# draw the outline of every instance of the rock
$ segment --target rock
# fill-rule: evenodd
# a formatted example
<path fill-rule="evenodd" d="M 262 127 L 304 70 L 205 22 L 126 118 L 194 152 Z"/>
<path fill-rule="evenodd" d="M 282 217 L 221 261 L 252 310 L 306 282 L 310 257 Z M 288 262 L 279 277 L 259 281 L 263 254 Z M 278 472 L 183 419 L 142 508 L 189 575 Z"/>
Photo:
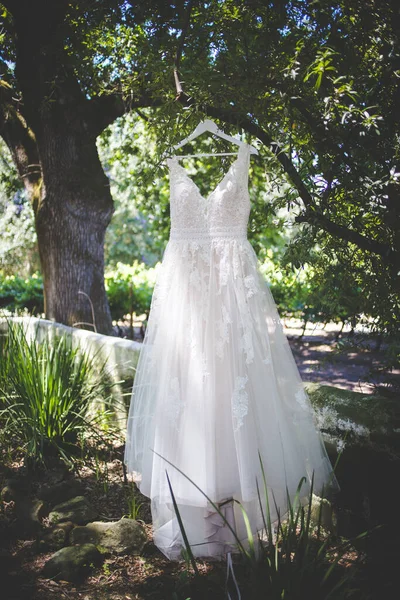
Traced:
<path fill-rule="evenodd" d="M 9 502 L 15 500 L 16 496 L 15 490 L 11 486 L 6 484 L 2 487 L 1 492 L 1 499 L 5 502 Z"/>
<path fill-rule="evenodd" d="M 398 406 L 397 397 L 385 396 L 378 394 L 368 394 L 342 389 L 336 387 L 307 382 L 305 386 L 313 406 L 319 416 L 320 426 L 323 430 L 335 436 L 348 432 L 350 438 L 354 438 L 355 441 L 368 441 L 371 435 L 384 435 L 388 438 L 398 439 L 400 420 L 400 413 Z M 348 444 L 353 439 L 347 439 Z"/>
<path fill-rule="evenodd" d="M 1 491 L 1 496 L 4 502 L 14 501 L 15 505 L 15 512 L 17 519 L 13 525 L 18 534 L 23 536 L 30 535 L 40 529 L 42 518 L 48 514 L 47 505 L 42 501 L 31 496 L 31 485 L 28 479 L 23 476 L 19 476 L 7 480 Z"/>
<path fill-rule="evenodd" d="M 37 494 L 38 498 L 47 502 L 51 506 L 63 503 L 81 494 L 82 492 L 82 484 L 75 479 L 70 479 L 59 482 L 53 485 L 47 485 L 42 487 Z"/>
<path fill-rule="evenodd" d="M 0 547 L 0 577 L 2 598 L 8 597 L 7 591 L 11 589 L 15 590 L 17 587 L 17 580 L 21 578 L 20 571 L 20 565 L 17 557 L 8 550 Z"/>
<path fill-rule="evenodd" d="M 91 544 L 85 544 L 80 546 L 71 546 L 60 549 L 45 563 L 42 573 L 44 577 L 59 580 L 63 580 L 73 582 L 78 582 L 84 578 L 89 572 L 92 567 L 101 563 L 102 557 L 95 545 Z"/>
<path fill-rule="evenodd" d="M 19 477 L 6 480 L 4 485 L 1 490 L 1 499 L 6 502 L 13 501 L 26 497 L 30 490 L 30 484 L 23 478 Z"/>
<path fill-rule="evenodd" d="M 332 533 L 336 531 L 336 516 L 333 509 L 331 502 L 325 498 L 322 498 L 314 494 L 313 494 L 312 498 L 311 509 L 311 521 L 316 525 L 320 522 L 323 528 Z"/>
<path fill-rule="evenodd" d="M 109 552 L 117 554 L 140 554 L 144 546 L 147 541 L 147 537 L 144 528 L 137 521 L 127 518 L 123 518 L 115 522 L 94 522 L 82 527 L 75 527 L 71 533 L 71 544 L 92 543 L 99 547 L 107 549 Z"/>
<path fill-rule="evenodd" d="M 67 479 L 70 475 L 70 470 L 64 463 L 60 463 L 58 466 L 53 468 L 49 471 L 47 473 L 46 481 L 48 485 L 53 485 L 57 484 L 62 481 Z"/>
<path fill-rule="evenodd" d="M 17 528 L 21 535 L 30 535 L 30 534 L 38 531 L 41 527 L 41 521 L 48 513 L 47 505 L 41 501 L 35 498 L 27 498 L 23 499 L 17 499 L 15 506 L 15 510 L 17 518 Z"/>
<path fill-rule="evenodd" d="M 71 521 L 76 524 L 83 525 L 91 521 L 97 517 L 97 513 L 84 496 L 76 496 L 76 497 L 55 506 L 49 515 L 49 519 L 50 523 L 54 524 L 67 521 Z"/>
<path fill-rule="evenodd" d="M 49 531 L 47 531 L 39 542 L 39 548 L 41 551 L 50 550 L 58 550 L 64 547 L 69 545 L 69 538 L 71 530 L 74 528 L 74 524 L 70 521 L 66 521 L 68 522 L 63 522 L 56 525 Z"/>

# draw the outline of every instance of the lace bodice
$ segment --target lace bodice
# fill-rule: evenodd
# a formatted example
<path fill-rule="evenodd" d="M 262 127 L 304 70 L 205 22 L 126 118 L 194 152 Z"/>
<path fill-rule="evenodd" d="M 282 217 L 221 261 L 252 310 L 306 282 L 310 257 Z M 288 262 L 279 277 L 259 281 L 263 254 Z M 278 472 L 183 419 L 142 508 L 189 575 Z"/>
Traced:
<path fill-rule="evenodd" d="M 246 238 L 248 221 L 250 210 L 250 203 L 248 189 L 248 179 L 250 148 L 247 144 L 242 144 L 239 149 L 238 155 L 213 191 L 206 198 L 202 195 L 198 187 L 188 174 L 185 168 L 180 165 L 177 156 L 167 159 L 170 172 L 171 240 L 187 239 L 230 238 Z"/>

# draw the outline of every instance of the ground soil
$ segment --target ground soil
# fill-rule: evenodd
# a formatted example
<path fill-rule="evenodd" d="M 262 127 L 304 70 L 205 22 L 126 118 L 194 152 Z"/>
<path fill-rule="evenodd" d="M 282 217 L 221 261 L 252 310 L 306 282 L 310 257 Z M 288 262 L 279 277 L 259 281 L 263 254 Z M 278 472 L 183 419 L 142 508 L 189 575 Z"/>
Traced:
<path fill-rule="evenodd" d="M 140 495 L 137 489 L 126 483 L 122 467 L 123 447 L 116 447 L 105 453 L 99 467 L 81 464 L 73 475 L 83 482 L 85 494 L 98 510 L 102 520 L 115 520 L 128 513 L 128 500 L 133 488 L 138 503 L 142 503 L 138 516 L 146 528 L 149 540 L 141 556 L 106 557 L 102 566 L 98 568 L 84 581 L 77 585 L 62 581 L 51 581 L 41 577 L 41 569 L 51 553 L 38 552 L 37 535 L 21 530 L 15 515 L 13 502 L 3 503 L 0 509 L 0 599 L 5 600 L 158 600 L 180 600 L 201 598 L 205 600 L 222 600 L 227 597 L 224 592 L 225 565 L 221 563 L 199 562 L 200 578 L 194 587 L 186 585 L 191 576 L 185 563 L 174 563 L 166 560 L 153 544 L 151 534 L 151 515 L 148 500 Z M 373 394 L 374 388 L 373 380 L 368 382 L 370 370 L 380 364 L 380 353 L 376 351 L 374 340 L 364 349 L 349 349 L 342 355 L 337 355 L 337 330 L 310 329 L 301 337 L 301 330 L 291 323 L 289 327 L 285 328 L 303 379 L 307 381 L 331 385 L 354 391 Z M 9 460 L 3 455 L 0 465 L 0 485 L 8 478 L 26 469 L 17 459 Z M 51 475 L 50 471 L 33 473 L 31 493 Z M 360 590 L 363 595 L 369 587 L 368 576 L 365 571 L 360 576 Z M 352 566 L 356 556 L 350 555 L 341 568 L 345 569 Z M 237 565 L 237 575 L 240 581 L 245 581 L 246 574 Z M 386 599 L 391 597 L 389 588 L 385 591 L 379 582 L 379 588 Z M 354 596 L 361 599 L 373 597 L 368 595 Z M 254 600 L 249 596 L 242 596 L 242 600 Z M 342 340 L 350 335 L 345 333 Z"/>

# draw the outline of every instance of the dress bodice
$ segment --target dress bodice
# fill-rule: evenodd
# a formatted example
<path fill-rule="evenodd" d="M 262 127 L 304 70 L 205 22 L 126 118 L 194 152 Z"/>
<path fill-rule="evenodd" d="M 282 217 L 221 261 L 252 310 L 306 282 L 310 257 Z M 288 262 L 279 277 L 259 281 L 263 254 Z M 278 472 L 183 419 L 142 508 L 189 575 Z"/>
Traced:
<path fill-rule="evenodd" d="M 188 239 L 237 238 L 246 238 L 248 221 L 250 210 L 250 203 L 248 189 L 248 179 L 250 148 L 246 143 L 240 146 L 237 158 L 233 161 L 228 170 L 213 191 L 206 198 L 202 195 L 198 187 L 188 174 L 185 168 L 180 165 L 176 156 L 166 160 L 170 171 L 171 240 Z"/>

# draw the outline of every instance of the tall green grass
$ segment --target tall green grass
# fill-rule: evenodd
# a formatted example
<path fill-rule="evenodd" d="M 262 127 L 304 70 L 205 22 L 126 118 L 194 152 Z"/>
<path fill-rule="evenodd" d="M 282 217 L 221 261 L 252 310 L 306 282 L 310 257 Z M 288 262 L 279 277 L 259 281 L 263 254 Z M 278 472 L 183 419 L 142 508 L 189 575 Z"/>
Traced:
<path fill-rule="evenodd" d="M 368 533 L 363 533 L 353 540 L 345 540 L 337 538 L 334 532 L 327 531 L 323 526 L 322 513 L 324 503 L 323 492 L 315 517 L 315 509 L 312 504 L 314 487 L 314 477 L 307 493 L 302 490 L 307 478 L 301 479 L 294 497 L 287 496 L 286 514 L 281 516 L 272 491 L 268 489 L 266 476 L 260 456 L 262 478 L 261 487 L 257 481 L 258 498 L 263 524 L 263 531 L 254 536 L 244 507 L 236 500 L 241 509 L 247 533 L 247 539 L 240 540 L 218 505 L 211 500 L 194 481 L 166 459 L 160 456 L 198 489 L 221 517 L 235 539 L 238 557 L 236 567 L 242 573 L 242 577 L 235 577 L 233 565 L 230 565 L 231 576 L 227 578 L 226 598 L 241 598 L 237 580 L 246 582 L 245 597 L 273 600 L 299 600 L 308 599 L 329 600 L 346 598 L 351 588 L 350 581 L 352 573 L 343 574 L 339 564 L 347 552 L 352 549 L 355 541 L 365 537 Z M 169 478 L 166 473 L 174 508 L 184 544 L 183 556 L 190 561 L 196 577 L 200 576 L 198 566 L 189 542 Z M 273 523 L 270 503 L 271 496 L 278 519 Z M 228 584 L 232 587 L 229 593 Z"/>
<path fill-rule="evenodd" d="M 108 411 L 104 409 L 109 393 L 105 364 L 99 366 L 98 361 L 72 347 L 71 338 L 66 335 L 46 339 L 39 342 L 37 338 L 29 339 L 23 324 L 9 321 L 6 334 L 0 336 L 0 423 L 2 430 L 2 435 L 20 445 L 28 461 L 35 463 L 44 461 L 50 456 L 57 456 L 70 463 L 79 446 L 80 441 L 88 434 L 98 435 L 100 422 L 107 418 Z M 101 411 L 92 410 L 96 403 L 101 404 Z"/>

